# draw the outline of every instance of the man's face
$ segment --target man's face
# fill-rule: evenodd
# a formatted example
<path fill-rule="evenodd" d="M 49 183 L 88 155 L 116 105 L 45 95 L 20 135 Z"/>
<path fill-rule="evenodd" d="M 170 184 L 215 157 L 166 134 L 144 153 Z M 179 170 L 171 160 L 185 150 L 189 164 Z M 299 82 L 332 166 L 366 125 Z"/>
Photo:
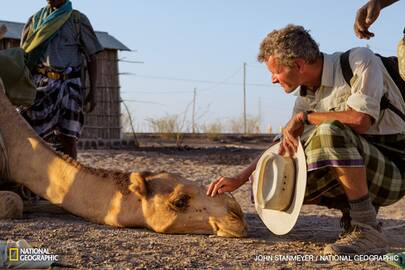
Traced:
<path fill-rule="evenodd" d="M 298 67 L 296 66 L 292 67 L 288 67 L 278 63 L 278 59 L 276 57 L 270 56 L 266 64 L 268 69 L 272 75 L 272 83 L 278 83 L 282 86 L 286 93 L 290 93 L 292 92 L 300 85 L 299 80 L 299 74 Z"/>
<path fill-rule="evenodd" d="M 57 8 L 64 4 L 66 0 L 47 0 L 48 4 L 51 8 Z"/>

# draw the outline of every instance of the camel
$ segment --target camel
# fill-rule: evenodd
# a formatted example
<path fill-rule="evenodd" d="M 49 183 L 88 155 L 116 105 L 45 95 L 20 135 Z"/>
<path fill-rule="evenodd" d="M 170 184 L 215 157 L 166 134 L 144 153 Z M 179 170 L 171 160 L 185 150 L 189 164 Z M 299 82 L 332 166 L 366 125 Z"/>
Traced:
<path fill-rule="evenodd" d="M 242 210 L 234 198 L 228 195 L 222 195 L 212 198 L 205 195 L 205 188 L 176 174 L 164 173 L 134 172 L 124 173 L 90 168 L 56 152 L 37 136 L 34 131 L 17 112 L 6 96 L 0 81 L 0 134 L 4 143 L 0 150 L 0 177 L 6 175 L 8 180 L 22 185 L 41 197 L 73 214 L 83 218 L 91 222 L 118 227 L 135 227 L 146 228 L 159 233 L 180 234 L 212 234 L 224 237 L 243 237 L 246 233 L 246 225 Z M 8 191 L 0 191 L 0 218 L 18 217 L 22 215 L 23 204 L 20 197 L 15 193 Z M 1 167 L 1 151 L 3 147 L 7 157 L 5 166 Z"/>

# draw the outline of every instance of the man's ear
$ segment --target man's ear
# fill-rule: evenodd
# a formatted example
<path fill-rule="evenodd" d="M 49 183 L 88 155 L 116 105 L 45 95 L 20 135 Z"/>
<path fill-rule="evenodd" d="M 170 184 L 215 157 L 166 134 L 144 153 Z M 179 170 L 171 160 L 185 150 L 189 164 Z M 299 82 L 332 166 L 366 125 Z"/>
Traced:
<path fill-rule="evenodd" d="M 295 60 L 295 64 L 297 68 L 300 73 L 303 73 L 305 68 L 306 63 L 304 59 L 299 58 Z"/>
<path fill-rule="evenodd" d="M 133 192 L 138 198 L 139 199 L 145 198 L 147 195 L 147 189 L 146 182 L 144 177 L 141 173 L 137 173 L 133 172 L 130 176 L 130 183 L 129 188 L 130 192 Z"/>

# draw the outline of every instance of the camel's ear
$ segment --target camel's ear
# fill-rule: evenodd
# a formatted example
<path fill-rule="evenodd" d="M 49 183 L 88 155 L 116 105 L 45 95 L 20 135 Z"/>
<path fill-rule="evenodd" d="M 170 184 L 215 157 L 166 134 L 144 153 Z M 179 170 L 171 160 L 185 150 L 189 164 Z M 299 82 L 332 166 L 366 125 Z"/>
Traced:
<path fill-rule="evenodd" d="M 130 181 L 129 190 L 135 194 L 139 199 L 145 198 L 147 195 L 147 189 L 145 179 L 141 173 L 137 173 L 133 172 L 135 173 L 131 173 L 130 177 Z"/>

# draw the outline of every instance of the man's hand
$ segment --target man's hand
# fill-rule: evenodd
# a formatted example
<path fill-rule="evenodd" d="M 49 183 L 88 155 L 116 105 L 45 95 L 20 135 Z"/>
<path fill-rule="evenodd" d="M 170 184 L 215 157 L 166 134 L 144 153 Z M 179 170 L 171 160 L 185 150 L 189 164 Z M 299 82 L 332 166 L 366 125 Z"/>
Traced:
<path fill-rule="evenodd" d="M 89 60 L 87 63 L 89 78 L 90 86 L 90 90 L 87 97 L 86 96 L 85 107 L 85 112 L 89 113 L 93 111 L 96 105 L 97 100 L 96 100 L 97 80 L 97 59 L 95 55 L 91 55 Z"/>
<path fill-rule="evenodd" d="M 85 102 L 84 111 L 87 113 L 89 113 L 93 111 L 96 105 L 96 100 L 95 91 L 91 89 L 87 96 Z"/>
<path fill-rule="evenodd" d="M 231 192 L 235 190 L 239 187 L 245 182 L 240 179 L 236 177 L 225 177 L 221 176 L 211 183 L 208 188 L 207 192 L 207 196 L 215 197 L 217 194 L 221 194 L 227 192 Z"/>
<path fill-rule="evenodd" d="M 368 2 L 357 11 L 354 27 L 354 30 L 357 37 L 361 39 L 369 39 L 372 37 L 374 37 L 374 33 L 373 33 L 368 30 L 371 25 L 375 22 L 379 15 L 382 8 L 380 1 L 381 0 L 371 0 Z"/>
<path fill-rule="evenodd" d="M 283 136 L 282 138 L 282 142 L 280 145 L 279 153 L 280 155 L 284 155 L 287 150 L 290 156 L 292 158 L 297 151 L 298 147 L 298 137 L 301 136 L 304 130 L 304 123 L 303 125 L 304 114 L 305 113 L 301 112 L 294 115 L 282 132 Z"/>

